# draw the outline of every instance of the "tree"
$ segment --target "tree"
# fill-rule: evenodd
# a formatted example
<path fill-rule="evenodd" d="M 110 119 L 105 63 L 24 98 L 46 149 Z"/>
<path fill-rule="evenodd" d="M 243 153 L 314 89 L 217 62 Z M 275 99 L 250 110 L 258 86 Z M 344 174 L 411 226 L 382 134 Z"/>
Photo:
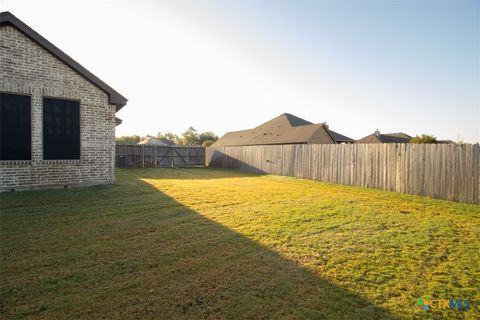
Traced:
<path fill-rule="evenodd" d="M 181 144 L 184 145 L 200 145 L 200 141 L 198 132 L 193 127 L 189 127 L 183 134 L 182 132 L 181 140 Z"/>
<path fill-rule="evenodd" d="M 211 146 L 214 142 L 215 144 L 215 141 L 211 140 L 206 140 L 202 142 L 202 146 L 207 147 Z"/>
<path fill-rule="evenodd" d="M 166 139 L 171 141 L 178 145 L 198 145 L 209 146 L 218 140 L 218 136 L 211 131 L 207 131 L 199 134 L 195 128 L 190 127 L 179 136 L 171 132 L 164 132 L 166 133 L 158 132 L 156 137 L 160 139 Z M 132 136 L 125 136 L 116 138 L 117 143 L 139 143 L 142 139 L 140 136 L 134 135 Z M 152 135 L 148 135 L 145 137 L 152 137 Z"/>
<path fill-rule="evenodd" d="M 421 134 L 423 135 L 417 135 L 409 141 L 411 142 L 409 143 L 426 144 L 434 144 L 438 142 L 435 136 L 433 135 L 425 134 Z"/>
<path fill-rule="evenodd" d="M 142 137 L 141 137 L 137 135 L 132 135 L 128 136 L 123 136 L 115 137 L 115 142 L 118 144 L 136 144 L 142 140 Z"/>
<path fill-rule="evenodd" d="M 218 140 L 218 136 L 213 133 L 214 132 L 208 131 L 206 132 L 204 132 L 199 135 L 199 143 L 202 145 L 207 147 L 211 145 Z"/>
<path fill-rule="evenodd" d="M 164 133 L 158 132 L 157 137 L 157 138 L 162 139 L 166 139 L 175 143 L 176 144 L 181 144 L 181 139 L 176 134 L 169 132 Z"/>

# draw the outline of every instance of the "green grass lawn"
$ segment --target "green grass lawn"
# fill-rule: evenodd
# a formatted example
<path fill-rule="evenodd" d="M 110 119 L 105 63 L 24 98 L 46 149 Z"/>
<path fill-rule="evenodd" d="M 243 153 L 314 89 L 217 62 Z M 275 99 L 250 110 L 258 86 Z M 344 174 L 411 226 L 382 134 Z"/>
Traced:
<path fill-rule="evenodd" d="M 7 193 L 0 194 L 1 223 L 0 310 L 2 319 L 42 318 L 47 319 L 81 318 L 86 319 L 113 318 L 274 319 L 478 319 L 480 298 L 480 206 L 470 205 L 368 189 L 330 184 L 285 177 L 251 175 L 234 171 L 207 169 L 134 169 L 117 171 L 117 185 L 86 188 Z M 420 311 L 415 304 L 421 295 L 441 299 L 469 299 L 471 307 L 469 311 L 446 310 Z"/>

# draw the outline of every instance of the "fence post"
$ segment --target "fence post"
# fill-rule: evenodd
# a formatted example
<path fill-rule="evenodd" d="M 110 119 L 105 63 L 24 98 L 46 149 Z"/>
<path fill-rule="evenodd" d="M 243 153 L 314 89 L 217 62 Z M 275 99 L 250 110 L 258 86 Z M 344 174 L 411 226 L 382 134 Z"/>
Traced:
<path fill-rule="evenodd" d="M 128 147 L 124 148 L 127 150 L 126 159 L 126 168 L 129 168 L 130 164 L 130 158 L 129 153 L 130 155 L 129 149 Z"/>
<path fill-rule="evenodd" d="M 154 145 L 154 168 L 158 167 L 157 166 L 157 147 L 158 146 Z"/>
<path fill-rule="evenodd" d="M 142 168 L 145 168 L 145 145 L 142 145 Z"/>

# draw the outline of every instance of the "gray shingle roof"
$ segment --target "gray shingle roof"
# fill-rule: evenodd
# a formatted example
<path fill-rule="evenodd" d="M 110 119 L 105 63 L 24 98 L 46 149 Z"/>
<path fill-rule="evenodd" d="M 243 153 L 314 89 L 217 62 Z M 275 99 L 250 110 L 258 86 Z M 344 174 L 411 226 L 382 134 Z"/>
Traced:
<path fill-rule="evenodd" d="M 252 129 L 238 131 L 228 132 L 212 145 L 214 147 L 247 145 L 261 145 L 284 144 L 324 143 L 335 143 L 334 139 L 331 135 L 327 127 L 323 124 L 314 124 L 290 114 L 285 113 L 264 123 Z"/>
<path fill-rule="evenodd" d="M 334 131 L 330 130 L 330 132 L 333 137 L 336 141 L 337 143 L 341 143 L 343 142 L 347 143 L 351 143 L 355 142 L 355 140 L 341 134 Z"/>
<path fill-rule="evenodd" d="M 407 134 L 403 133 L 392 133 L 382 134 L 378 132 L 375 133 L 367 136 L 363 138 L 356 141 L 358 143 L 409 143 L 412 137 Z"/>

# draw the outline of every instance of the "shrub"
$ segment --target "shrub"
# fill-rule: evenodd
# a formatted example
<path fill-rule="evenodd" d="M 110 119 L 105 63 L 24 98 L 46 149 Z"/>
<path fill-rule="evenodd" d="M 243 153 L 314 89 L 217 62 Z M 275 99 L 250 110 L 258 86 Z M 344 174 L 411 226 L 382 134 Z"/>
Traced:
<path fill-rule="evenodd" d="M 427 134 L 423 134 L 421 135 L 417 135 L 410 140 L 410 143 L 427 144 L 434 144 L 438 142 L 435 136 Z"/>

